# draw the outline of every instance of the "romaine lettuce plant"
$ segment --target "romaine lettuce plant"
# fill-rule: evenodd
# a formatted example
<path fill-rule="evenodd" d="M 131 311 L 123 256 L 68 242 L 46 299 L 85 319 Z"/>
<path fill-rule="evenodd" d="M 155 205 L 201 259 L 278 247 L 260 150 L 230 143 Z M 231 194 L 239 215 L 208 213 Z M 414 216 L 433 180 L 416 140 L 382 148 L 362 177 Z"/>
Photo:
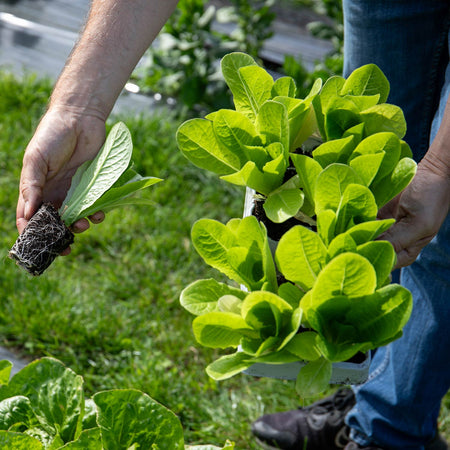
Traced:
<path fill-rule="evenodd" d="M 221 380 L 240 373 L 255 363 L 278 364 L 302 360 L 309 362 L 299 373 L 297 389 L 302 396 L 314 393 L 326 387 L 330 380 L 332 362 L 346 361 L 359 352 L 365 352 L 398 338 L 411 312 L 412 300 L 410 292 L 398 284 L 389 285 L 389 276 L 397 258 L 390 242 L 375 239 L 392 225 L 393 220 L 375 220 L 371 213 L 357 212 L 367 219 L 357 224 L 345 212 L 344 231 L 336 235 L 336 215 L 332 208 L 318 216 L 318 233 L 299 225 L 292 228 L 280 239 L 273 258 L 265 227 L 253 215 L 242 219 L 232 219 L 225 225 L 211 219 L 199 219 L 192 228 L 192 244 L 206 262 L 243 287 L 243 290 L 212 279 L 196 281 L 184 289 L 180 298 L 181 305 L 197 317 L 193 320 L 193 329 L 196 340 L 204 346 L 223 349 L 234 348 L 235 352 L 221 357 L 207 366 L 207 373 L 214 379 Z"/>
<path fill-rule="evenodd" d="M 403 190 L 415 174 L 416 165 L 411 158 L 411 150 L 405 141 L 406 123 L 401 109 L 386 102 L 389 91 L 389 82 L 377 66 L 370 64 L 355 70 L 348 78 L 332 77 L 324 84 L 318 79 L 305 99 L 297 99 L 295 82 L 287 76 L 275 80 L 249 56 L 241 53 L 230 53 L 221 60 L 222 73 L 233 95 L 235 110 L 218 110 L 201 119 L 192 119 L 182 124 L 177 133 L 178 145 L 185 156 L 198 167 L 217 173 L 224 180 L 253 190 L 264 202 L 264 210 L 271 222 L 280 223 L 294 217 L 301 220 L 282 233 L 272 257 L 266 227 L 253 216 L 230 220 L 226 225 L 207 219 L 199 220 L 192 228 L 193 245 L 205 261 L 242 286 L 242 290 L 214 280 L 198 280 L 181 293 L 181 304 L 196 317 L 193 322 L 194 335 L 200 344 L 215 348 L 236 348 L 236 352 L 219 358 L 207 367 L 208 374 L 215 379 L 224 379 L 241 372 L 255 363 L 280 364 L 299 360 L 309 362 L 300 370 L 296 387 L 302 395 L 314 393 L 326 387 L 330 380 L 332 363 L 346 360 L 398 338 L 411 312 L 412 299 L 409 291 L 399 285 L 389 285 L 390 275 L 396 260 L 394 249 L 389 242 L 376 239 L 393 224 L 394 220 L 376 220 L 379 208 Z"/>
<path fill-rule="evenodd" d="M 174 413 L 141 391 L 131 389 L 102 391 L 95 394 L 92 398 L 86 399 L 84 395 L 83 378 L 54 358 L 43 358 L 29 364 L 10 379 L 11 363 L 4 360 L 0 362 L 0 447 L 10 450 L 87 450 L 128 450 L 147 449 L 174 450 L 178 449 L 195 450 L 233 450 L 234 444 L 228 441 L 224 447 L 206 445 L 190 446 L 185 444 L 181 423 Z"/>
<path fill-rule="evenodd" d="M 50 203 L 44 203 L 32 218 L 10 251 L 9 256 L 32 275 L 40 275 L 64 249 L 73 243 L 74 237 L 69 227 L 79 219 L 93 214 L 98 211 L 107 212 L 114 208 L 129 204 L 149 204 L 149 200 L 138 198 L 132 198 L 131 195 L 162 180 L 154 177 L 143 177 L 133 170 L 131 160 L 133 146 L 131 135 L 124 123 L 120 122 L 113 126 L 102 148 L 94 159 L 83 164 L 77 171 L 72 179 L 71 186 L 64 201 L 58 211 Z"/>
<path fill-rule="evenodd" d="M 380 207 L 400 192 L 414 176 L 416 167 L 408 145 L 402 140 L 406 131 L 406 123 L 401 109 L 386 102 L 389 91 L 389 82 L 377 66 L 370 64 L 357 69 L 346 79 L 337 76 L 330 78 L 322 87 L 322 80 L 318 79 L 305 99 L 296 98 L 296 85 L 291 77 L 283 77 L 275 80 L 248 55 L 241 53 L 229 53 L 221 61 L 222 73 L 233 95 L 235 110 L 222 109 L 208 115 L 203 119 L 191 119 L 181 125 L 177 133 L 178 146 L 184 155 L 197 166 L 215 173 L 228 182 L 253 189 L 264 201 L 264 208 L 268 218 L 273 222 L 280 223 L 294 216 L 313 224 L 316 216 L 315 191 L 319 176 L 330 167 L 337 164 L 348 168 L 331 168 L 321 179 L 322 186 L 334 171 L 344 171 L 357 184 L 364 186 L 375 196 L 376 207 Z M 286 171 L 294 165 L 296 172 L 289 180 Z"/>

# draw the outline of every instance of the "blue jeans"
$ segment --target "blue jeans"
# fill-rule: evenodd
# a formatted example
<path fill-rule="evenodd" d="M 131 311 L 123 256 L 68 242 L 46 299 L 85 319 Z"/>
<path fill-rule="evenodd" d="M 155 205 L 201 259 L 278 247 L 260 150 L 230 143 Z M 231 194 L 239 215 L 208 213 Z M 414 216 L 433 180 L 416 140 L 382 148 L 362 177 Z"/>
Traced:
<path fill-rule="evenodd" d="M 416 262 L 402 270 L 401 283 L 413 293 L 414 305 L 412 315 L 400 339 L 376 351 L 372 364 L 368 381 L 360 386 L 355 386 L 356 404 L 345 420 L 351 426 L 353 439 L 361 445 L 375 444 L 387 449 L 420 450 L 435 436 L 441 401 L 450 387 L 450 221 L 448 216 L 437 236 L 422 252 Z M 449 23 L 450 1 L 444 0 L 343 0 L 344 14 L 344 67 L 346 76 L 354 69 L 366 63 L 375 63 L 383 70 L 392 85 L 388 102 L 399 105 L 405 113 L 408 129 L 405 139 L 410 145 L 418 162 L 424 155 L 439 126 L 450 90 L 449 39 Z"/>

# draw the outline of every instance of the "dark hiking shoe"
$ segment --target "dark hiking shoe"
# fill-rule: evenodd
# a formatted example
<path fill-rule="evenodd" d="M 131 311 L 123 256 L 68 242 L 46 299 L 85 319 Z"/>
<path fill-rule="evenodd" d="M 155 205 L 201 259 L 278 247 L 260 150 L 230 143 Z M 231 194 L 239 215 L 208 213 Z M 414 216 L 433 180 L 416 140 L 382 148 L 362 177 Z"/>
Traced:
<path fill-rule="evenodd" d="M 349 429 L 344 422 L 345 416 L 355 403 L 354 395 L 351 389 L 345 388 L 339 390 L 333 395 L 317 402 L 308 407 L 286 412 L 265 415 L 256 420 L 252 425 L 252 431 L 261 446 L 266 449 L 299 450 L 332 450 L 343 449 L 349 441 Z"/>

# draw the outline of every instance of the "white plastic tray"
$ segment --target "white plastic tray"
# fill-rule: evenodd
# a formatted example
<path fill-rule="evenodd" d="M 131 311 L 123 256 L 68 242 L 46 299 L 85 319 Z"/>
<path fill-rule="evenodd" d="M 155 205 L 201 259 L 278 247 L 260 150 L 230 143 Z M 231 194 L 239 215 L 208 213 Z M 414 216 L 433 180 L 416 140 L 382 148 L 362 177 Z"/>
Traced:
<path fill-rule="evenodd" d="M 332 374 L 330 384 L 359 384 L 364 383 L 367 379 L 371 360 L 370 353 L 368 353 L 365 360 L 361 363 L 341 362 L 333 363 L 332 368 Z M 306 363 L 302 361 L 282 364 L 270 364 L 256 363 L 244 371 L 245 374 L 258 377 L 265 377 L 288 380 L 295 380 L 300 370 Z"/>

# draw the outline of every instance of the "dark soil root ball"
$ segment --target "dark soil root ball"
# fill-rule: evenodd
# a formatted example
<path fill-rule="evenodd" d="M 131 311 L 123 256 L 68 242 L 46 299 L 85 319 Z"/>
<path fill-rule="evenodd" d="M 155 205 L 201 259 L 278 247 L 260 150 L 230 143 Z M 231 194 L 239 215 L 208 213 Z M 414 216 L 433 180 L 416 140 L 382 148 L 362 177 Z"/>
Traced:
<path fill-rule="evenodd" d="M 41 275 L 50 265 L 59 254 L 74 242 L 74 236 L 61 219 L 57 210 L 49 203 L 44 203 L 30 220 L 22 233 L 18 238 L 9 253 L 9 257 L 31 274 L 35 276 Z"/>
<path fill-rule="evenodd" d="M 317 228 L 299 220 L 295 218 L 291 218 L 281 223 L 275 223 L 271 221 L 268 218 L 263 207 L 264 203 L 264 199 L 255 198 L 253 203 L 253 207 L 251 213 L 261 222 L 266 226 L 268 237 L 275 241 L 279 241 L 283 235 L 293 227 L 297 225 L 301 225 L 313 231 L 317 231 Z"/>

